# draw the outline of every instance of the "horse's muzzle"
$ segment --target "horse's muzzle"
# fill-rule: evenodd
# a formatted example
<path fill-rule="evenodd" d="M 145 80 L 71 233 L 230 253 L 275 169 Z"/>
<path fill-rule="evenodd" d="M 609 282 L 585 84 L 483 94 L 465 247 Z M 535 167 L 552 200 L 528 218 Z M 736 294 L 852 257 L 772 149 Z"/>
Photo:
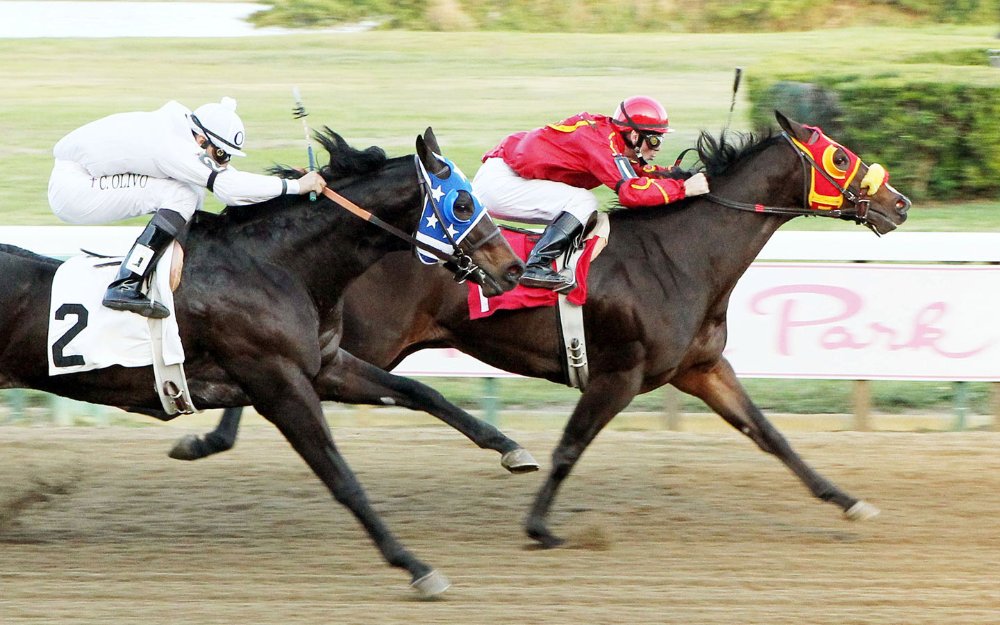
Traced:
<path fill-rule="evenodd" d="M 899 193 L 899 197 L 896 202 L 895 207 L 897 213 L 902 219 L 900 223 L 906 220 L 908 212 L 913 203 L 905 196 Z"/>

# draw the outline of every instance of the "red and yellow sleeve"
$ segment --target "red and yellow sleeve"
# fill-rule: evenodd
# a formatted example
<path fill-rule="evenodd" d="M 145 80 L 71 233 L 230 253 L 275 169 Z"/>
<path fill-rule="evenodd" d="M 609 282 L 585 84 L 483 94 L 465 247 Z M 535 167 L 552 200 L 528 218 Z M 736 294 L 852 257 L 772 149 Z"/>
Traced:
<path fill-rule="evenodd" d="M 624 181 L 618 190 L 618 197 L 621 204 L 626 207 L 640 207 L 666 204 L 677 201 L 685 197 L 684 181 L 666 178 L 655 178 L 644 176 Z"/>

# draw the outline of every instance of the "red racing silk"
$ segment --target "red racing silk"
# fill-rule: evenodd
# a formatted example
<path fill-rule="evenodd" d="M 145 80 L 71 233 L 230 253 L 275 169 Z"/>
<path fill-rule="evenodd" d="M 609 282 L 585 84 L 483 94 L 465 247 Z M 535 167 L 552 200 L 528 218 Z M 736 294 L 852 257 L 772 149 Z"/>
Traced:
<path fill-rule="evenodd" d="M 659 177 L 665 168 L 656 168 L 652 171 L 637 170 L 639 163 L 626 157 L 624 139 L 609 117 L 581 113 L 556 123 L 509 135 L 494 149 L 486 153 L 482 160 L 499 157 L 522 178 L 558 181 L 578 188 L 591 189 L 604 185 L 616 191 L 620 205 L 630 208 L 660 205 L 683 199 L 685 195 L 684 181 Z"/>

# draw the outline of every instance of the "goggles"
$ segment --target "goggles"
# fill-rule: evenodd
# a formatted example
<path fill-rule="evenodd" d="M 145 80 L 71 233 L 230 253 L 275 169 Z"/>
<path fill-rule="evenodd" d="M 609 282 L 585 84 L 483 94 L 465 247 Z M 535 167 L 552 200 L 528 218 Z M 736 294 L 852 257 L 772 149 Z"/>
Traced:
<path fill-rule="evenodd" d="M 210 155 L 218 164 L 223 165 L 231 161 L 232 155 L 224 150 L 209 142 L 208 149 Z"/>
<path fill-rule="evenodd" d="M 656 150 L 660 148 L 662 143 L 662 134 L 656 133 L 640 133 L 640 140 L 645 142 L 651 149 Z"/>

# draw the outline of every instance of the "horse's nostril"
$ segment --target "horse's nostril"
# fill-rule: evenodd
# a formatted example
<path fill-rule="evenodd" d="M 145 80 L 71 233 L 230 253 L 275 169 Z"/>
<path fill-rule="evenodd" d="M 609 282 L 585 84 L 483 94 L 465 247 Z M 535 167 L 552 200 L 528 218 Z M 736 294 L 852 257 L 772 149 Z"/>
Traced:
<path fill-rule="evenodd" d="M 506 273 L 508 278 L 513 282 L 517 282 L 523 274 L 525 270 L 525 266 L 521 263 L 511 264 Z"/>
<path fill-rule="evenodd" d="M 912 203 L 906 198 L 900 198 L 896 203 L 896 208 L 898 213 L 902 215 L 906 215 Z"/>

